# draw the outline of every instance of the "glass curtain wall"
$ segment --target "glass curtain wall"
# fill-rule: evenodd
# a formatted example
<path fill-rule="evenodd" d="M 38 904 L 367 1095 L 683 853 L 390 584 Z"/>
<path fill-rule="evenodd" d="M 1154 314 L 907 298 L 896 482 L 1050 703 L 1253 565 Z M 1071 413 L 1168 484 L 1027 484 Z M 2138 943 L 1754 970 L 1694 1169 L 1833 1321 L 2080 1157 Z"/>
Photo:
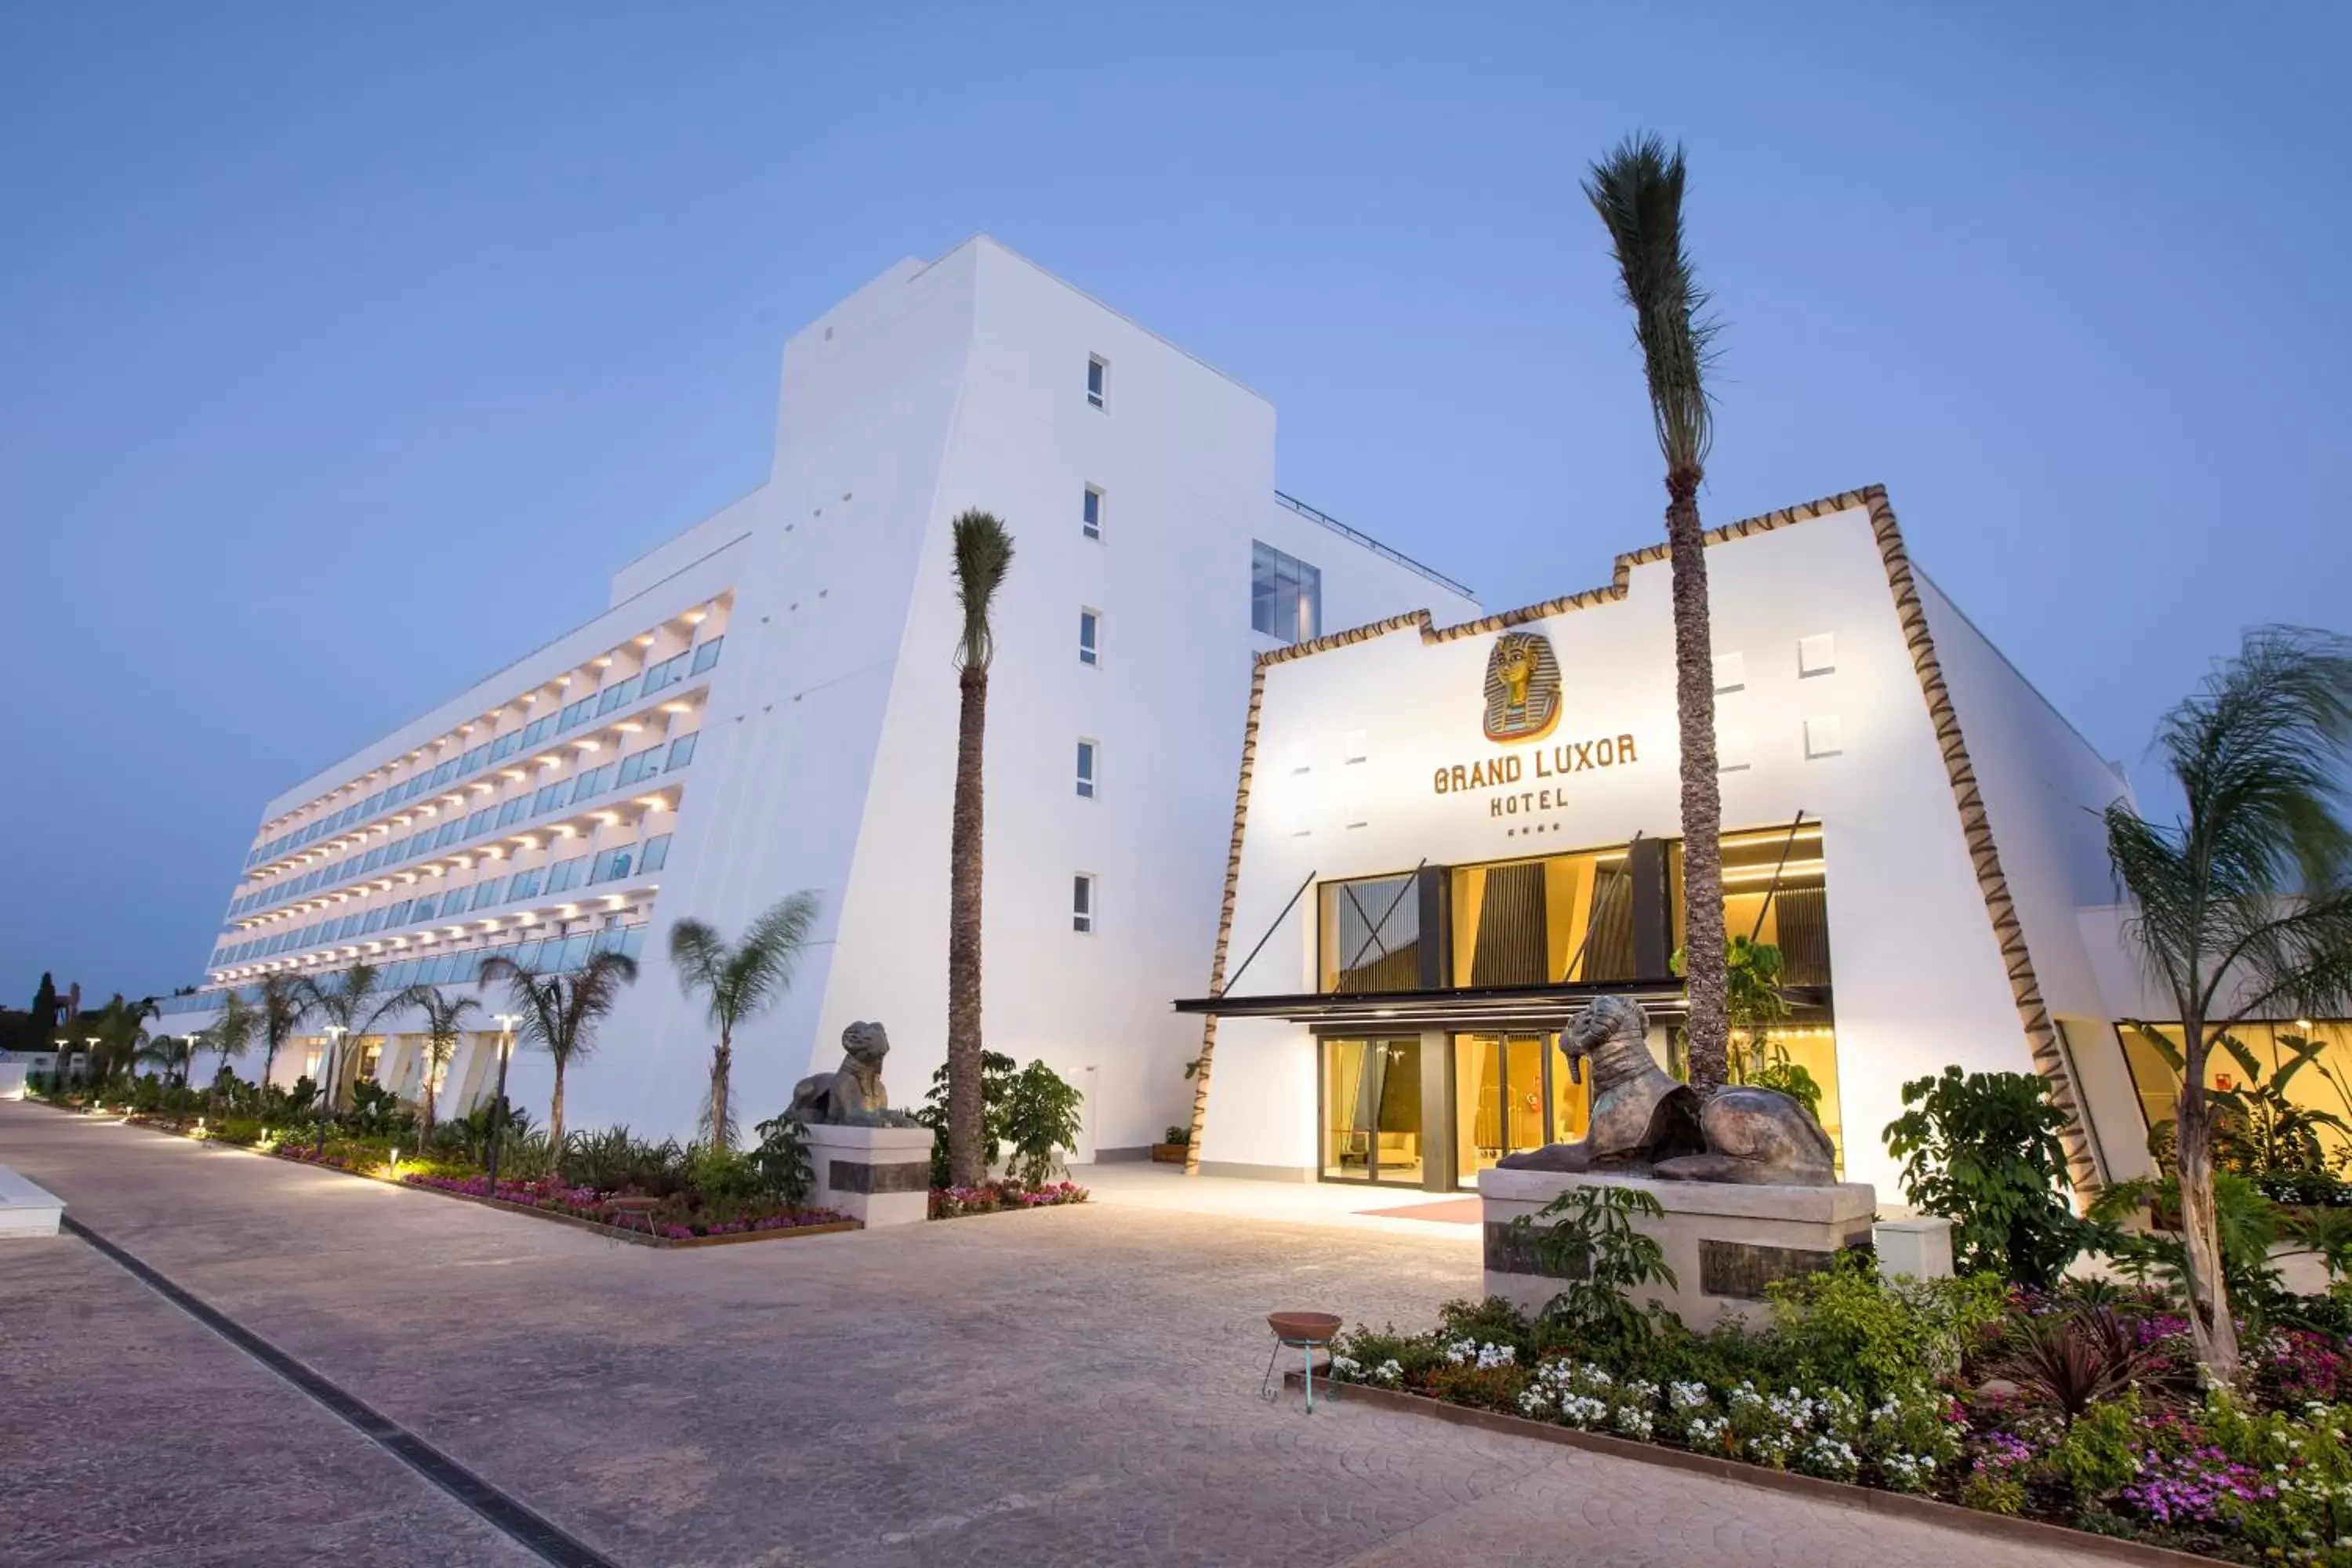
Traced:
<path fill-rule="evenodd" d="M 2251 1079 L 2242 1064 L 2218 1042 L 2209 1050 L 2206 1075 L 2208 1088 L 2224 1091 L 2276 1085 L 2281 1070 L 2296 1058 L 2296 1042 L 2319 1041 L 2321 1051 L 2285 1078 L 2283 1096 L 2294 1108 L 2327 1112 L 2352 1123 L 2352 1020 L 2304 1020 L 2249 1023 L 2229 1032 L 2252 1057 L 2260 1077 Z M 2176 1119 L 2181 1075 L 2171 1064 L 2183 1049 L 2183 1033 L 2177 1024 L 2135 1025 L 2126 1023 L 2116 1026 L 2149 1131 Z M 2318 1128 L 2324 1159 L 2335 1163 L 2352 1156 L 2352 1142 L 2331 1128 Z M 2147 1038 L 2150 1031 L 2163 1039 L 2163 1051 Z"/>

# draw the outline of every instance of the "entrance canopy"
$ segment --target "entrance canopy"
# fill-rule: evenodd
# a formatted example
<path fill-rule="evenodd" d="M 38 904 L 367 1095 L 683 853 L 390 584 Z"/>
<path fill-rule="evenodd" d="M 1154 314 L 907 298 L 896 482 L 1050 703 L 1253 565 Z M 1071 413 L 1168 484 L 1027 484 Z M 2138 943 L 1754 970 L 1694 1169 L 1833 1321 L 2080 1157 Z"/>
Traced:
<path fill-rule="evenodd" d="M 1603 994 L 1624 995 L 1641 1004 L 1656 1022 L 1678 1019 L 1685 1010 L 1682 981 L 1667 977 L 1650 980 L 1613 980 L 1541 985 L 1473 986 L 1446 989 L 1201 997 L 1175 1001 L 1179 1013 L 1230 1017 L 1276 1018 L 1316 1026 L 1318 1032 L 1517 1031 L 1556 1031 L 1593 999 Z M 1781 987 L 1795 1011 L 1807 1022 L 1830 1022 L 1830 988 L 1824 984 Z"/>

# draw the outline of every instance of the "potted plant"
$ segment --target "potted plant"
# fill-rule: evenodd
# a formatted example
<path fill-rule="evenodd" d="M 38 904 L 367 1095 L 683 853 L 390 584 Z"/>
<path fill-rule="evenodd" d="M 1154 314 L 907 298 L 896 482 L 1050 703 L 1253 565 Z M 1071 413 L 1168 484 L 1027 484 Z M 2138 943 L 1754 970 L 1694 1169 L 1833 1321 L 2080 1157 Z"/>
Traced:
<path fill-rule="evenodd" d="M 1171 1124 L 1166 1130 L 1164 1141 L 1152 1145 L 1152 1157 L 1155 1163 L 1182 1163 L 1190 1139 L 1190 1127 L 1185 1124 Z"/>

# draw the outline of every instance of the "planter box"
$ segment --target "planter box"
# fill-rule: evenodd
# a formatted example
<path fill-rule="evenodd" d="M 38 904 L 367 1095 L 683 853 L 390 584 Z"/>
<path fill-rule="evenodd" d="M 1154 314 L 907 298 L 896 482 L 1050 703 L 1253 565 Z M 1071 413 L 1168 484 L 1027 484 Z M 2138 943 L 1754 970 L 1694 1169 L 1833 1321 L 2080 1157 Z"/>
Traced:
<path fill-rule="evenodd" d="M 1325 1396 L 1339 1405 L 1359 1404 L 1708 1476 L 1737 1484 L 1796 1495 L 1859 1511 L 1907 1519 L 1979 1536 L 1994 1536 L 2054 1551 L 2156 1568 L 2207 1568 L 2222 1560 L 2012 1516 L 1990 1513 L 1936 1500 L 1782 1471 L 1725 1458 L 1569 1427 L 1372 1385 L 1336 1382 Z M 1286 1388 L 1303 1387 L 1302 1373 L 1291 1371 L 1283 1375 Z M 1956 1547 L 1953 1561 L 1962 1561 L 1966 1552 Z"/>
<path fill-rule="evenodd" d="M 1633 1215 L 1633 1227 L 1659 1240 L 1678 1284 L 1653 1287 L 1642 1293 L 1677 1313 L 1688 1327 L 1704 1333 L 1728 1317 L 1760 1313 L 1769 1283 L 1828 1268 L 1841 1249 L 1870 1246 L 1876 1194 L 1867 1184 L 1809 1186 L 1663 1181 L 1604 1174 L 1573 1174 L 1496 1167 L 1480 1173 L 1485 1251 L 1485 1293 L 1506 1297 L 1526 1311 L 1538 1311 L 1560 1289 L 1560 1281 L 1541 1272 L 1530 1238 L 1511 1229 L 1513 1218 L 1534 1215 L 1560 1193 L 1580 1186 L 1618 1186 L 1647 1192 L 1664 1210 L 1661 1216 Z"/>
<path fill-rule="evenodd" d="M 1151 1157 L 1154 1163 L 1181 1164 L 1184 1162 L 1189 1145 L 1181 1143 L 1163 1143 L 1151 1144 Z"/>

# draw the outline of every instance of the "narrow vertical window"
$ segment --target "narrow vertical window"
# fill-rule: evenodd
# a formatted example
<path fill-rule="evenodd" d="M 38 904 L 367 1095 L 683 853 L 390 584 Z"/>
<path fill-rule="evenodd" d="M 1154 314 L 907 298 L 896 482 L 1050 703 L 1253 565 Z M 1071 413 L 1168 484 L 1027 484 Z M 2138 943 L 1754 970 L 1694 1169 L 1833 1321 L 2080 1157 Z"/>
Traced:
<path fill-rule="evenodd" d="M 1098 408 L 1105 407 L 1107 364 L 1099 356 L 1089 356 L 1087 375 L 1087 397 L 1090 405 Z"/>
<path fill-rule="evenodd" d="M 1093 609 L 1082 609 L 1079 626 L 1078 652 L 1081 662 L 1087 665 L 1099 665 L 1099 648 L 1100 614 Z"/>
<path fill-rule="evenodd" d="M 1087 539 L 1099 541 L 1102 536 L 1102 491 L 1094 486 L 1087 486 L 1084 490 L 1082 504 L 1082 535 Z"/>
<path fill-rule="evenodd" d="M 1251 613 L 1253 628 L 1293 643 L 1313 639 L 1320 631 L 1320 569 L 1264 543 L 1253 542 Z"/>
<path fill-rule="evenodd" d="M 1082 738 L 1076 743 L 1076 791 L 1078 796 L 1090 799 L 1096 797 L 1097 786 L 1097 742 Z"/>
<path fill-rule="evenodd" d="M 1091 934 L 1095 930 L 1097 903 L 1096 897 L 1095 878 L 1088 874 L 1077 874 L 1074 879 L 1073 928 L 1076 932 Z"/>

